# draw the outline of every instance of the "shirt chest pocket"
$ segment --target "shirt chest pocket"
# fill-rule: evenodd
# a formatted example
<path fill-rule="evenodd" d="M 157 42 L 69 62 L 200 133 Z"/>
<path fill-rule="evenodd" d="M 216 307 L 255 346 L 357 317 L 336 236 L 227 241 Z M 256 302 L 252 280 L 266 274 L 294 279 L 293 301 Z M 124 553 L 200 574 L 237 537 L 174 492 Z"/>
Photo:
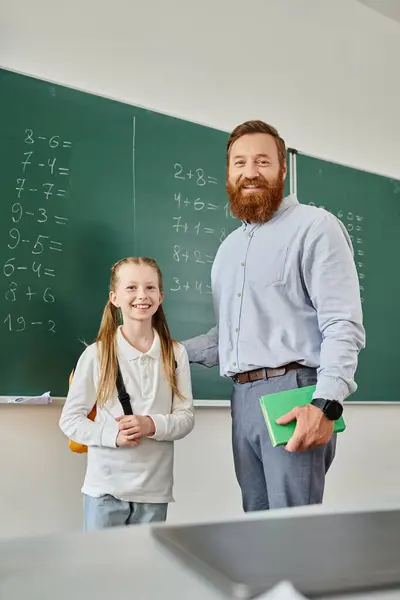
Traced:
<path fill-rule="evenodd" d="M 247 282 L 258 287 L 266 287 L 283 282 L 285 278 L 287 259 L 289 247 L 287 246 L 275 247 L 267 245 L 255 244 L 249 248 L 246 264 L 246 276 Z"/>

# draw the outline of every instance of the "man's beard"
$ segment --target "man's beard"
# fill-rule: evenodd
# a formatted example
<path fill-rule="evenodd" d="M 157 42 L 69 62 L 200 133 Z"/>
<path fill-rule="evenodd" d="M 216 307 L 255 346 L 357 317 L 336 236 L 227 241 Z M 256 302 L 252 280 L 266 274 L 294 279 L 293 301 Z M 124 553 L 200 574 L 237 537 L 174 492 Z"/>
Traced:
<path fill-rule="evenodd" d="M 282 201 L 284 194 L 284 186 L 283 169 L 281 168 L 275 181 L 271 182 L 267 181 L 264 177 L 260 176 L 254 179 L 243 178 L 234 184 L 228 182 L 226 187 L 230 200 L 230 208 L 233 215 L 237 218 L 244 221 L 254 223 L 264 223 L 270 220 L 274 215 L 278 209 Z M 257 185 L 262 189 L 252 192 L 242 192 L 245 185 Z"/>

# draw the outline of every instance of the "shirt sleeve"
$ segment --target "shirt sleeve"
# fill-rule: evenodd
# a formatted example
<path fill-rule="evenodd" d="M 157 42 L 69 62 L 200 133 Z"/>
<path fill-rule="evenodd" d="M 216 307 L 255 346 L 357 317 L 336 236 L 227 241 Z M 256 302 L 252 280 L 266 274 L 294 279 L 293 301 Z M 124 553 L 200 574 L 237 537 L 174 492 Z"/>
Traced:
<path fill-rule="evenodd" d="M 82 354 L 77 364 L 59 422 L 60 428 L 68 438 L 78 443 L 91 446 L 116 447 L 116 441 L 118 433 L 118 423 L 106 420 L 91 420 L 87 417 L 96 403 L 97 387 L 96 383 L 98 368 L 98 360 L 95 346 L 89 346 Z"/>
<path fill-rule="evenodd" d="M 322 337 L 318 375 L 316 390 L 313 397 L 338 401 L 342 403 L 345 398 L 356 391 L 355 375 L 360 350 L 365 347 L 365 335 L 358 278 L 350 238 L 342 223 L 331 214 L 327 213 L 309 229 L 306 239 L 302 263 L 303 277 L 311 301 L 317 313 L 319 327 Z"/>
<path fill-rule="evenodd" d="M 207 367 L 216 367 L 219 363 L 218 340 L 218 326 L 216 325 L 206 333 L 181 342 L 184 347 L 185 347 L 188 354 L 190 363 L 197 363 Z"/>
<path fill-rule="evenodd" d="M 159 441 L 172 441 L 180 439 L 184 437 L 191 432 L 194 426 L 194 411 L 190 369 L 188 356 L 187 352 L 183 346 L 179 343 L 179 349 L 176 353 L 177 367 L 177 382 L 178 388 L 184 397 L 183 401 L 175 393 L 172 400 L 172 408 L 170 414 L 160 414 L 150 415 L 155 425 L 155 434 L 150 438 Z"/>

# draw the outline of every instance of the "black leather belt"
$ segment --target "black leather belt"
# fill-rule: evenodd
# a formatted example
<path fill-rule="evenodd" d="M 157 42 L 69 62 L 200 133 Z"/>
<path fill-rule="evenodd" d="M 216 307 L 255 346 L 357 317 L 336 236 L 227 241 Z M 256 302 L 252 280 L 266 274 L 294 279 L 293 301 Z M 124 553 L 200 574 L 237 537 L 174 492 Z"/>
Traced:
<path fill-rule="evenodd" d="M 276 368 L 269 368 L 267 367 L 248 371 L 236 374 L 231 378 L 236 382 L 242 384 L 256 381 L 260 380 L 264 380 L 275 377 L 279 377 L 285 375 L 289 371 L 297 369 L 304 368 L 304 366 L 297 362 L 292 362 L 284 366 Z"/>

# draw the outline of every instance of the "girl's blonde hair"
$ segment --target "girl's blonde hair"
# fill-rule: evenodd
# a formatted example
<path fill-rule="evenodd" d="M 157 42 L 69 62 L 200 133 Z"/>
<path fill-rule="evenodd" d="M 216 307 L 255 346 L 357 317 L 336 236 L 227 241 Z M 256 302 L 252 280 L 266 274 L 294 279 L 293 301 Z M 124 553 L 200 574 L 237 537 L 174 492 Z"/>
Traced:
<path fill-rule="evenodd" d="M 120 311 L 109 299 L 104 309 L 101 323 L 96 340 L 100 351 L 100 376 L 97 394 L 97 402 L 100 406 L 105 404 L 107 400 L 114 392 L 116 387 L 117 367 L 117 329 L 120 323 Z M 160 338 L 163 367 L 170 385 L 174 393 L 183 400 L 184 398 L 177 386 L 177 382 L 174 349 L 175 342 L 172 338 L 161 303 L 153 317 L 153 326 Z M 157 272 L 160 292 L 163 291 L 162 274 L 155 260 L 147 257 L 129 257 L 116 262 L 111 269 L 110 290 L 115 292 L 118 281 L 118 271 L 124 264 L 145 265 L 151 267 Z"/>

